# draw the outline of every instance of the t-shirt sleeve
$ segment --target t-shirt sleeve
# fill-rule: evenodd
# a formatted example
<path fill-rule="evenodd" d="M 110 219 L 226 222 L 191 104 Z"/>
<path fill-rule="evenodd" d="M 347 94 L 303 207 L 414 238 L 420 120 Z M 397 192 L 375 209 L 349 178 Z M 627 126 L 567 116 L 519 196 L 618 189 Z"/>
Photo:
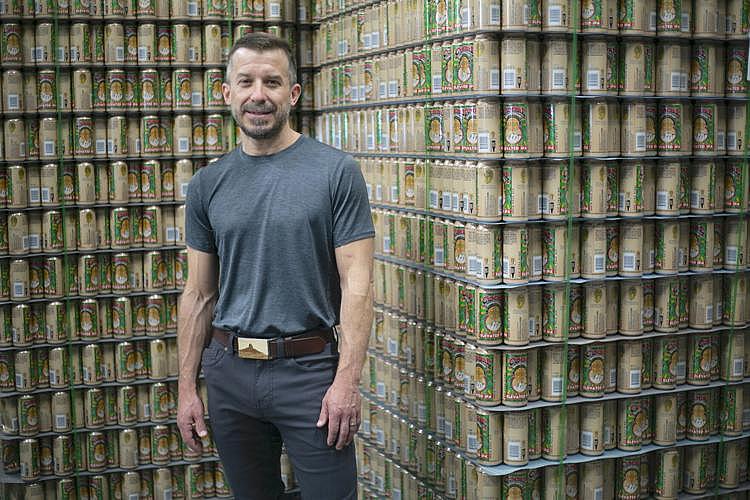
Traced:
<path fill-rule="evenodd" d="M 208 253 L 217 253 L 215 244 L 214 235 L 208 216 L 207 209 L 203 203 L 200 170 L 191 180 L 188 187 L 185 209 L 186 242 L 188 246 L 197 250 Z"/>
<path fill-rule="evenodd" d="M 339 247 L 351 242 L 365 238 L 374 237 L 375 233 L 372 221 L 366 186 L 363 176 L 356 162 L 351 156 L 347 156 L 341 163 L 341 167 L 338 171 L 338 179 L 334 180 L 333 201 L 333 241 L 334 247 Z"/>

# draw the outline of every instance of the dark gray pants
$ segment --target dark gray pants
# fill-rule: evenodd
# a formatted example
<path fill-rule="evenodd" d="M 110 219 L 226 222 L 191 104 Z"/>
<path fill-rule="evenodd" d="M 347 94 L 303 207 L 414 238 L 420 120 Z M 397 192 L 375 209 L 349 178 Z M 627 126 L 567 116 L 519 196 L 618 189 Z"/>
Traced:
<path fill-rule="evenodd" d="M 239 358 L 213 339 L 203 352 L 202 365 L 208 390 L 208 407 L 212 432 L 231 490 L 237 500 L 276 500 L 283 492 L 280 470 L 280 457 L 282 441 L 286 447 L 303 500 L 340 500 L 356 498 L 356 464 L 354 443 L 340 451 L 326 445 L 327 428 L 319 429 L 315 426 L 320 413 L 322 399 L 333 380 L 337 366 L 338 356 L 332 356 L 328 346 L 325 353 L 292 359 L 264 360 L 251 360 Z"/>

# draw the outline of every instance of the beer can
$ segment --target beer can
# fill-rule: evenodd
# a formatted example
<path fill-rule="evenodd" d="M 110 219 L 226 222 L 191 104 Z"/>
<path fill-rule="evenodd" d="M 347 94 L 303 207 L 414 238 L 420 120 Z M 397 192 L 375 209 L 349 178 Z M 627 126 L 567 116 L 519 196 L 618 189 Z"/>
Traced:
<path fill-rule="evenodd" d="M 504 283 L 527 283 L 529 278 L 528 259 L 528 234 L 526 226 L 520 225 L 504 226 L 502 236 L 502 275 Z M 496 265 L 494 261 L 500 256 L 497 247 L 493 251 L 489 251 L 500 238 L 500 233 L 490 228 L 486 231 L 481 225 L 477 231 L 477 247 L 479 251 L 475 260 L 476 264 L 480 268 L 481 278 L 486 280 L 492 278 L 484 269 L 491 270 Z"/>
<path fill-rule="evenodd" d="M 526 412 L 508 412 L 503 415 L 503 426 L 502 431 L 503 451 L 502 455 L 503 463 L 513 466 L 518 465 L 525 465 L 529 459 L 528 451 L 529 447 L 529 425 L 530 421 Z M 500 433 L 498 428 L 498 437 L 500 437 Z"/>
<path fill-rule="evenodd" d="M 708 438 L 713 419 L 716 418 L 715 411 L 712 405 L 711 390 L 701 391 L 692 391 L 688 394 L 687 427 L 687 435 L 688 439 L 697 441 L 709 439 Z"/>
<path fill-rule="evenodd" d="M 37 480 L 40 474 L 39 451 L 39 443 L 37 439 L 28 438 L 21 441 L 19 445 L 19 452 L 20 476 L 23 481 L 32 481 Z"/>
<path fill-rule="evenodd" d="M 601 455 L 604 451 L 604 443 L 603 439 L 604 425 L 604 407 L 603 403 L 590 403 L 585 406 L 581 412 L 580 437 L 580 449 L 582 454 L 592 456 Z"/>
<path fill-rule="evenodd" d="M 638 394 L 641 390 L 641 379 L 643 363 L 643 358 L 642 345 L 640 341 L 624 341 L 618 343 L 617 362 L 617 391 L 626 394 Z"/>
<path fill-rule="evenodd" d="M 543 139 L 541 123 L 542 119 L 542 105 L 537 101 L 523 99 L 505 100 L 503 107 L 503 153 L 506 158 L 523 158 L 543 155 Z"/>
<path fill-rule="evenodd" d="M 0 47 L 0 61 L 5 65 L 20 64 L 24 62 L 24 46 L 22 41 L 25 37 L 24 31 L 24 27 L 19 23 L 8 22 L 3 24 L 2 29 L 2 44 Z M 33 31 L 31 34 L 33 39 Z M 30 28 L 25 28 L 27 30 Z"/>
<path fill-rule="evenodd" d="M 653 95 L 658 77 L 655 66 L 656 58 L 656 52 L 654 42 L 647 40 L 638 40 L 634 39 L 621 46 L 622 50 L 620 54 L 620 72 L 619 91 L 620 95 L 637 96 L 644 96 Z M 638 12 L 642 8 L 639 3 Z M 627 0 L 629 4 L 631 0 Z"/>
<path fill-rule="evenodd" d="M 586 397 L 600 397 L 604 395 L 607 376 L 605 363 L 606 351 L 604 344 L 589 344 L 581 347 L 581 388 L 580 395 Z"/>
<path fill-rule="evenodd" d="M 582 217 L 593 219 L 604 218 L 607 214 L 607 191 L 608 187 L 607 182 L 607 168 L 605 163 L 596 161 L 588 161 L 583 164 L 582 170 L 581 187 L 581 213 Z"/>
<path fill-rule="evenodd" d="M 708 101 L 697 101 L 693 108 L 693 155 L 713 155 L 726 153 L 726 108 L 724 104 Z"/>
<path fill-rule="evenodd" d="M 725 88 L 725 50 L 723 44 L 713 43 L 709 41 L 696 41 L 693 46 L 690 67 L 690 90 L 692 95 L 711 96 L 723 96 Z"/>
<path fill-rule="evenodd" d="M 543 276 L 546 281 L 562 281 L 566 279 L 578 278 L 580 274 L 580 255 L 578 245 L 570 245 L 568 254 L 568 241 L 579 241 L 580 226 L 574 224 L 570 230 L 565 222 L 553 223 L 545 224 L 542 230 L 543 234 Z"/>
<path fill-rule="evenodd" d="M 556 99 L 550 99 L 543 103 L 544 156 L 552 158 L 558 158 L 567 157 L 572 153 L 579 156 L 582 152 L 582 132 L 581 109 L 576 109 L 574 119 L 573 144 L 569 143 L 570 136 L 568 128 L 570 124 L 569 116 L 571 112 L 570 105 L 567 101 Z M 580 108 L 580 104 L 575 105 Z"/>
<path fill-rule="evenodd" d="M 479 408 L 476 412 L 476 428 L 478 449 L 477 450 L 477 462 L 484 465 L 497 465 L 501 463 L 503 456 L 503 441 L 501 436 L 502 428 L 502 415 L 496 412 L 489 412 Z"/>
<path fill-rule="evenodd" d="M 642 411 L 641 400 L 637 399 L 627 399 L 618 401 L 618 434 L 617 445 L 618 449 L 625 451 L 635 451 L 641 449 L 642 437 L 648 425 L 646 414 Z"/>
<path fill-rule="evenodd" d="M 502 63 L 502 70 L 501 94 L 525 94 L 529 92 L 539 91 L 541 86 L 539 67 L 539 55 L 540 46 L 539 41 L 515 36 L 510 36 L 503 39 L 500 43 L 500 59 Z"/>

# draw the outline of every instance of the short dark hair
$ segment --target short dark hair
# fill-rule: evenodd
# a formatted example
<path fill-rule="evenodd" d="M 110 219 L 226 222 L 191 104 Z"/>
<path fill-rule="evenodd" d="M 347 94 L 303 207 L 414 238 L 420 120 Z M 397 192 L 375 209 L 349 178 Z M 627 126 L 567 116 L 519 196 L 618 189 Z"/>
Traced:
<path fill-rule="evenodd" d="M 226 71 L 226 79 L 228 80 L 231 67 L 232 58 L 235 52 L 242 48 L 258 52 L 265 52 L 275 50 L 281 50 L 286 56 L 288 61 L 290 86 L 297 83 L 297 69 L 295 59 L 290 46 L 286 40 L 277 36 L 264 32 L 253 32 L 243 36 L 235 41 L 229 53 Z"/>

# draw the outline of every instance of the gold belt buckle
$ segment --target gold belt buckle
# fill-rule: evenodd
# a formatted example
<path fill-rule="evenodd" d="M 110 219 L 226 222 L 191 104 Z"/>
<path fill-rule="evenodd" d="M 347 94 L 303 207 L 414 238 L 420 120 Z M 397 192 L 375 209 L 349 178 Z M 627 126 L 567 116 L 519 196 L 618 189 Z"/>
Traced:
<path fill-rule="evenodd" d="M 269 339 L 246 338 L 242 337 L 236 337 L 237 343 L 237 351 L 238 357 L 245 359 L 270 360 Z"/>

